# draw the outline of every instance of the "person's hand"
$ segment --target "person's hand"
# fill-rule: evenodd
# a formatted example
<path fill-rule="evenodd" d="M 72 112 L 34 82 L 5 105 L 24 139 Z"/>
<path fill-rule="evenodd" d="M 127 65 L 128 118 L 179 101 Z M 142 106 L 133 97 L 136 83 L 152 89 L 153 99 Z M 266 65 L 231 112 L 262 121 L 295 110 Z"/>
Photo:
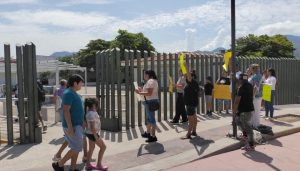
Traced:
<path fill-rule="evenodd" d="M 71 129 L 67 128 L 67 134 L 69 137 L 73 137 L 74 136 L 74 132 L 73 129 Z"/>

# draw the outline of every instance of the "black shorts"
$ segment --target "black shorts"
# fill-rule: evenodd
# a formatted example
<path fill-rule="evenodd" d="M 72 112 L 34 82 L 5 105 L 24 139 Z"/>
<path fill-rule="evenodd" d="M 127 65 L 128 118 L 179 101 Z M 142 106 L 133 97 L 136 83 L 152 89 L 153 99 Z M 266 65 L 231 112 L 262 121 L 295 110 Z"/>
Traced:
<path fill-rule="evenodd" d="M 95 142 L 96 139 L 93 134 L 89 134 L 87 133 L 85 134 L 88 139 Z M 98 137 L 96 138 L 99 138 L 100 137 L 98 133 L 97 135 Z"/>
<path fill-rule="evenodd" d="M 188 116 L 191 116 L 196 114 L 196 108 L 198 107 L 194 106 L 186 106 L 186 112 Z"/>

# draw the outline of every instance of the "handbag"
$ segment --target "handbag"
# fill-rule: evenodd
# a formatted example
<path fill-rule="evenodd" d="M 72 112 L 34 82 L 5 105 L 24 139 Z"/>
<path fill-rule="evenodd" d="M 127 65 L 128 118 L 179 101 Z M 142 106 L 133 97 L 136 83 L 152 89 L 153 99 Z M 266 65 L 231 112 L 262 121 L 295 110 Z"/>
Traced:
<path fill-rule="evenodd" d="M 148 104 L 149 110 L 153 112 L 159 109 L 160 107 L 160 103 L 157 101 L 147 101 L 145 97 L 146 96 L 144 96 L 146 104 Z"/>

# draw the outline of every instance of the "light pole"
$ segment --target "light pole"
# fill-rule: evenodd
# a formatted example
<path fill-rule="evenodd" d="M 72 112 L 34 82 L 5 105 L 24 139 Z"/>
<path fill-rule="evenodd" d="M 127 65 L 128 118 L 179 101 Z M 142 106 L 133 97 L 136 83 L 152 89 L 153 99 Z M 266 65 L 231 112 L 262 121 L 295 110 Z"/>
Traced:
<path fill-rule="evenodd" d="M 231 0 L 231 47 L 232 53 L 231 62 L 231 66 L 232 78 L 231 76 L 232 82 L 232 107 L 233 105 L 235 100 L 236 86 L 235 70 L 236 62 L 235 42 L 235 23 L 235 0 Z M 237 137 L 237 127 L 234 116 L 232 119 L 233 131 L 233 137 Z"/>

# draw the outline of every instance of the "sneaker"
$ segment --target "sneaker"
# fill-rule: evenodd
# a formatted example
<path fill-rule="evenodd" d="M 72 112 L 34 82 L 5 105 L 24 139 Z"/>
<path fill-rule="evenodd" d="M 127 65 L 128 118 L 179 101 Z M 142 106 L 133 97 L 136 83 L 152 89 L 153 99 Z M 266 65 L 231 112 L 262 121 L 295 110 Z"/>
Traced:
<path fill-rule="evenodd" d="M 147 140 L 145 141 L 149 143 L 150 142 L 156 142 L 157 141 L 157 137 L 155 136 L 156 137 L 150 136 L 149 136 Z"/>
<path fill-rule="evenodd" d="M 52 163 L 52 166 L 55 171 L 64 171 L 64 167 L 60 167 L 58 163 L 59 162 L 54 162 L 56 163 Z"/>
<path fill-rule="evenodd" d="M 182 120 L 181 123 L 187 123 L 189 121 L 187 120 Z"/>
<path fill-rule="evenodd" d="M 150 137 L 150 133 L 144 132 L 144 133 L 140 135 L 144 138 L 149 138 Z"/>
<path fill-rule="evenodd" d="M 247 151 L 245 152 L 255 151 L 255 147 L 253 146 L 251 146 L 247 144 L 248 145 L 246 145 L 240 149 Z"/>
<path fill-rule="evenodd" d="M 177 121 L 171 120 L 170 123 L 175 124 L 179 124 L 179 121 Z"/>
<path fill-rule="evenodd" d="M 104 165 L 100 165 L 102 166 L 97 166 L 96 169 L 97 170 L 105 171 L 108 170 L 108 166 Z"/>
<path fill-rule="evenodd" d="M 43 128 L 43 132 L 47 131 L 47 126 L 44 126 Z"/>
<path fill-rule="evenodd" d="M 85 168 L 87 170 L 93 170 L 97 169 L 96 165 L 92 164 L 88 164 L 90 165 L 86 165 Z"/>
<path fill-rule="evenodd" d="M 192 139 L 191 135 L 186 134 L 188 135 L 185 136 L 180 138 L 183 140 L 188 139 Z"/>
<path fill-rule="evenodd" d="M 83 156 L 82 158 L 82 162 L 85 163 L 87 162 L 87 157 Z"/>
<path fill-rule="evenodd" d="M 191 135 L 194 136 L 198 136 L 198 134 L 196 132 L 192 132 Z"/>
<path fill-rule="evenodd" d="M 56 155 L 56 153 L 52 159 L 52 161 L 53 161 L 57 162 L 61 160 L 61 157 L 57 157 Z"/>

